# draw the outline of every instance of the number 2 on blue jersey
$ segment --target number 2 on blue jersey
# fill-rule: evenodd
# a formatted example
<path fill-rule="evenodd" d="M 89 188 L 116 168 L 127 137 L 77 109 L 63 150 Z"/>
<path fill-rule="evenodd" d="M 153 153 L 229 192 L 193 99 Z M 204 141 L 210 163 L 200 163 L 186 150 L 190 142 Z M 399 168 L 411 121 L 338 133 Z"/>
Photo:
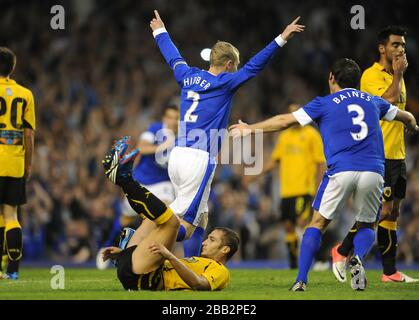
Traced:
<path fill-rule="evenodd" d="M 198 107 L 200 96 L 199 94 L 191 90 L 187 92 L 187 99 L 192 99 L 193 101 L 192 105 L 190 107 L 186 112 L 184 117 L 184 121 L 187 122 L 193 122 L 193 123 L 197 122 L 198 118 L 198 116 L 196 115 L 192 115 L 192 114 L 196 109 Z"/>

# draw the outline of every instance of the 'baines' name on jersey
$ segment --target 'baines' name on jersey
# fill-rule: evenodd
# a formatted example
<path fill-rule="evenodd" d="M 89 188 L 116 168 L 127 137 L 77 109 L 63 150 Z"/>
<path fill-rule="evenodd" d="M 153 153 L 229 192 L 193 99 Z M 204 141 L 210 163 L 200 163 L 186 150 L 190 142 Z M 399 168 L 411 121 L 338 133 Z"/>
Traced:
<path fill-rule="evenodd" d="M 352 91 L 342 91 L 339 95 L 339 97 L 334 97 L 333 100 L 336 104 L 338 104 L 345 99 L 354 97 L 361 98 L 367 101 L 369 101 L 371 100 L 371 96 L 363 92 L 358 91 L 354 90 L 350 90 Z"/>
<path fill-rule="evenodd" d="M 205 90 L 207 90 L 211 85 L 211 83 L 199 76 L 194 76 L 196 77 L 190 77 L 183 79 L 183 81 L 184 87 L 189 86 L 195 85 L 199 85 L 201 87 Z"/>

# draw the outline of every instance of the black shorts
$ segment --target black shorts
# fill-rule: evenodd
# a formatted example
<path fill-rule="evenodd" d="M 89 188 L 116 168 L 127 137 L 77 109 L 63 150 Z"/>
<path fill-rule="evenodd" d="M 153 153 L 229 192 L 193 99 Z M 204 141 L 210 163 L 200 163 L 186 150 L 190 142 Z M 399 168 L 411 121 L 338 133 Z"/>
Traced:
<path fill-rule="evenodd" d="M 17 206 L 22 205 L 26 203 L 26 182 L 25 178 L 0 177 L 0 204 L 6 204 L 12 206 Z"/>
<path fill-rule="evenodd" d="M 297 217 L 301 216 L 300 217 L 305 220 L 309 220 L 312 211 L 311 207 L 312 201 L 312 196 L 308 195 L 299 196 L 293 197 L 282 198 L 280 206 L 281 216 L 281 221 L 289 220 L 296 223 Z"/>
<path fill-rule="evenodd" d="M 132 272 L 132 255 L 137 246 L 132 246 L 122 251 L 117 259 L 117 275 L 119 280 L 123 286 L 125 290 L 132 290 L 136 291 L 140 289 L 143 290 L 150 290 L 155 291 L 164 289 L 163 274 L 163 264 L 156 270 L 146 274 L 139 275 Z"/>
<path fill-rule="evenodd" d="M 390 160 L 386 159 L 385 162 L 384 190 L 383 195 L 383 199 L 386 201 L 393 201 L 393 198 L 404 199 L 406 194 L 406 188 L 407 178 L 406 165 L 405 160 Z"/>

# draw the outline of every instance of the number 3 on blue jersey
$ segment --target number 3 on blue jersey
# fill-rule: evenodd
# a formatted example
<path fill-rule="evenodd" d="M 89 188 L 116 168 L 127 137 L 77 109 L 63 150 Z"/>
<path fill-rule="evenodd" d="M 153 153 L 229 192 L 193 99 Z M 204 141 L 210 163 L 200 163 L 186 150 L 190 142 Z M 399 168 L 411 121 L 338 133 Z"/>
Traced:
<path fill-rule="evenodd" d="M 358 114 L 356 116 L 352 118 L 352 121 L 353 125 L 358 125 L 362 128 L 361 129 L 358 133 L 350 132 L 352 137 L 355 141 L 360 141 L 366 138 L 368 134 L 368 128 L 367 123 L 363 121 L 365 116 L 365 113 L 361 106 L 360 106 L 356 104 L 351 104 L 347 106 L 348 109 L 348 113 L 354 112 Z"/>
<path fill-rule="evenodd" d="M 190 122 L 195 123 L 196 121 L 197 123 L 198 117 L 197 115 L 192 115 L 192 114 L 196 109 L 198 107 L 200 96 L 199 94 L 193 91 L 188 91 L 187 94 L 187 99 L 191 99 L 194 101 L 186 112 L 184 117 L 184 121 L 186 122 Z"/>

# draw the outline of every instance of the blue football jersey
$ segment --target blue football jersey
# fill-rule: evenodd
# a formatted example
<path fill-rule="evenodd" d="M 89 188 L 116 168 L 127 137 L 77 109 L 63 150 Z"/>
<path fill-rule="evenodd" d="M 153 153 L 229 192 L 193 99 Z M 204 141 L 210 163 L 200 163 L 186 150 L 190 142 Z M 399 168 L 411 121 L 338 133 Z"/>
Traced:
<path fill-rule="evenodd" d="M 301 125 L 305 125 L 312 121 L 318 123 L 324 146 L 324 151 L 327 163 L 329 175 L 344 171 L 369 171 L 384 175 L 384 152 L 383 139 L 379 121 L 381 119 L 389 121 L 393 120 L 397 113 L 397 108 L 382 98 L 365 93 L 355 89 L 344 89 L 324 97 L 317 97 L 300 109 L 293 113 Z"/>
<path fill-rule="evenodd" d="M 209 152 L 212 156 L 216 156 L 220 149 L 223 138 L 227 133 L 226 128 L 228 124 L 233 96 L 237 89 L 247 81 L 255 76 L 262 70 L 279 47 L 279 42 L 281 46 L 285 43 L 282 39 L 275 39 L 246 63 L 241 69 L 233 73 L 222 73 L 218 75 L 214 75 L 204 70 L 188 66 L 173 43 L 168 33 L 165 30 L 154 37 L 165 59 L 174 72 L 175 78 L 181 88 L 180 105 L 180 122 L 179 133 L 176 145 L 195 148 Z"/>
<path fill-rule="evenodd" d="M 135 180 L 144 185 L 150 185 L 165 181 L 170 181 L 167 168 L 162 167 L 156 160 L 155 154 L 151 154 L 147 155 L 142 155 L 140 161 L 133 171 L 133 176 Z M 156 134 L 163 129 L 163 123 L 157 122 L 150 125 L 146 132 L 141 135 L 140 139 L 142 138 L 155 145 L 159 144 L 156 138 Z"/>

